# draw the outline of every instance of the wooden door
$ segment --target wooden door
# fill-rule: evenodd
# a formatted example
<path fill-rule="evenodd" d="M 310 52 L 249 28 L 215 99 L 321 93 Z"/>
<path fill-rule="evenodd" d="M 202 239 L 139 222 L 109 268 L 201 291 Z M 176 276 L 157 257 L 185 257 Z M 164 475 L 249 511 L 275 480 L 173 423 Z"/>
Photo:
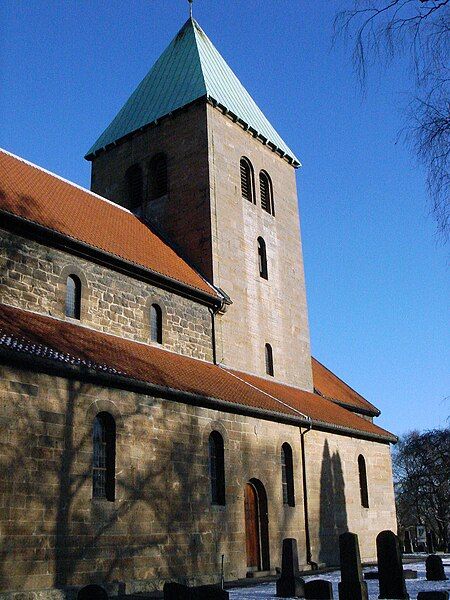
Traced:
<path fill-rule="evenodd" d="M 253 485 L 247 482 L 245 489 L 245 520 L 246 542 L 247 566 L 256 570 L 260 570 L 260 550 L 259 527 L 259 510 L 257 492 Z"/>

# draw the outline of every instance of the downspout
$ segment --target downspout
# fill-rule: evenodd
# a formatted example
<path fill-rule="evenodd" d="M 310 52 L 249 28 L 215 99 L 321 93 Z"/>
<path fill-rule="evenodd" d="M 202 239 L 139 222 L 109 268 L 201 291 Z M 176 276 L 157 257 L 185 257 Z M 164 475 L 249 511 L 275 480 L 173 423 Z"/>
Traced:
<path fill-rule="evenodd" d="M 217 310 L 210 308 L 208 309 L 211 315 L 211 326 L 212 348 L 212 352 L 213 364 L 216 365 L 217 363 L 216 343 L 215 322 L 215 315 L 217 311 Z"/>
<path fill-rule="evenodd" d="M 303 496 L 304 515 L 305 527 L 306 557 L 307 562 L 313 570 L 317 569 L 317 563 L 312 561 L 311 546 L 309 526 L 308 500 L 307 487 L 306 460 L 304 436 L 313 428 L 310 421 L 307 428 L 303 432 L 301 427 L 299 427 L 301 448 L 302 472 Z"/>

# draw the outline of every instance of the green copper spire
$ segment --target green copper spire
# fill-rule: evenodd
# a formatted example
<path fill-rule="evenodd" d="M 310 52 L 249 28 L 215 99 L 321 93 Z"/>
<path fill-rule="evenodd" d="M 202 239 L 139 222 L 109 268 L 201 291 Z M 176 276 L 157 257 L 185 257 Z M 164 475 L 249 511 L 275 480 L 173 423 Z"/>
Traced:
<path fill-rule="evenodd" d="M 97 153 L 109 145 L 184 106 L 203 97 L 232 115 L 262 141 L 297 166 L 301 163 L 272 126 L 209 39 L 194 19 L 190 17 L 110 124 L 87 153 L 86 158 L 90 159 Z"/>

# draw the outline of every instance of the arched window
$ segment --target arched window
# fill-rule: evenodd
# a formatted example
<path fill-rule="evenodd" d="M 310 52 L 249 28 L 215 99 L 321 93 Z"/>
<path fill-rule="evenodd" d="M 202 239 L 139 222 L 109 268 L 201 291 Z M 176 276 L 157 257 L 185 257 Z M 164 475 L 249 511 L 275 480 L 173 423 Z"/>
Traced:
<path fill-rule="evenodd" d="M 243 156 L 240 161 L 241 190 L 242 197 L 250 202 L 255 203 L 254 184 L 254 177 L 252 165 L 248 159 Z"/>
<path fill-rule="evenodd" d="M 66 295 L 65 312 L 66 316 L 75 319 L 80 319 L 81 315 L 81 293 L 82 287 L 81 282 L 78 276 L 72 274 L 67 277 L 66 284 Z"/>
<path fill-rule="evenodd" d="M 366 468 L 366 464 L 364 456 L 359 454 L 358 459 L 359 481 L 360 488 L 360 492 L 361 504 L 364 508 L 369 508 L 368 489 L 367 477 Z"/>
<path fill-rule="evenodd" d="M 274 215 L 273 189 L 271 180 L 269 176 L 265 171 L 261 171 L 259 176 L 260 180 L 260 188 L 261 206 L 264 210 L 270 214 Z"/>
<path fill-rule="evenodd" d="M 151 341 L 162 345 L 162 312 L 161 307 L 157 304 L 152 304 L 150 308 L 150 337 Z"/>
<path fill-rule="evenodd" d="M 288 443 L 284 443 L 281 448 L 281 460 L 282 478 L 282 482 L 283 504 L 290 506 L 295 506 L 294 481 L 292 448 Z"/>
<path fill-rule="evenodd" d="M 267 280 L 268 278 L 267 257 L 265 240 L 260 236 L 257 241 L 258 247 L 258 255 L 259 273 L 261 277 Z"/>
<path fill-rule="evenodd" d="M 128 208 L 131 210 L 138 208 L 143 204 L 143 177 L 141 168 L 137 163 L 128 168 L 125 175 L 127 188 L 128 200 Z"/>
<path fill-rule="evenodd" d="M 224 459 L 224 444 L 222 435 L 218 431 L 213 431 L 209 437 L 209 464 L 211 487 L 211 494 L 212 504 L 221 505 L 225 505 L 225 482 Z"/>
<path fill-rule="evenodd" d="M 95 417 L 93 427 L 93 498 L 103 498 L 110 501 L 115 501 L 115 464 L 116 428 L 114 419 L 108 412 L 101 412 Z"/>
<path fill-rule="evenodd" d="M 148 175 L 148 194 L 149 200 L 152 200 L 160 198 L 168 193 L 168 184 L 167 161 L 166 157 L 163 153 L 159 153 L 152 158 L 149 164 Z"/>
<path fill-rule="evenodd" d="M 273 353 L 272 348 L 270 344 L 266 343 L 265 346 L 265 361 L 266 373 L 271 376 L 274 376 L 273 355 Z"/>

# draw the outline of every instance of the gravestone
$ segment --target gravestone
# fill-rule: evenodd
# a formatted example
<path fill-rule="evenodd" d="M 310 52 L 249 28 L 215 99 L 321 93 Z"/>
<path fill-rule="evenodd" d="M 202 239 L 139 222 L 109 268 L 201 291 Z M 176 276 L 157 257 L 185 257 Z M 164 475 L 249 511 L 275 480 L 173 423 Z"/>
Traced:
<path fill-rule="evenodd" d="M 88 585 L 79 590 L 77 596 L 77 600 L 108 600 L 108 595 L 104 588 L 98 585 Z"/>
<path fill-rule="evenodd" d="M 449 600 L 450 596 L 448 591 L 423 591 L 419 593 L 417 597 L 417 600 Z"/>
<path fill-rule="evenodd" d="M 277 597 L 290 598 L 295 597 L 300 598 L 304 598 L 304 581 L 299 575 L 297 544 L 296 538 L 287 538 L 283 540 L 282 553 L 282 569 L 281 576 L 276 583 L 276 593 Z"/>
<path fill-rule="evenodd" d="M 386 530 L 378 534 L 376 541 L 379 578 L 379 599 L 386 599 L 409 600 L 409 595 L 407 591 L 403 571 L 402 558 L 399 539 L 392 531 Z"/>
<path fill-rule="evenodd" d="M 191 588 L 191 596 L 192 600 L 229 600 L 229 593 L 217 585 L 204 585 L 200 586 Z"/>
<path fill-rule="evenodd" d="M 367 583 L 363 580 L 358 538 L 354 533 L 346 532 L 339 536 L 340 563 L 341 571 L 341 581 L 338 586 L 339 590 L 339 600 L 368 600 L 368 596 Z"/>
<path fill-rule="evenodd" d="M 317 579 L 305 583 L 305 600 L 333 600 L 333 592 L 332 583 L 325 580 Z"/>
<path fill-rule="evenodd" d="M 442 581 L 447 580 L 444 569 L 442 558 L 437 555 L 433 554 L 428 556 L 426 560 L 426 579 L 430 581 Z"/>
<path fill-rule="evenodd" d="M 407 529 L 404 533 L 404 552 L 407 554 L 411 554 L 413 551 L 410 532 Z"/>
<path fill-rule="evenodd" d="M 427 551 L 429 554 L 433 554 L 435 552 L 434 541 L 434 537 L 431 531 L 426 533 L 427 543 Z"/>
<path fill-rule="evenodd" d="M 163 588 L 164 600 L 192 600 L 191 591 L 188 586 L 174 582 L 166 582 Z"/>

